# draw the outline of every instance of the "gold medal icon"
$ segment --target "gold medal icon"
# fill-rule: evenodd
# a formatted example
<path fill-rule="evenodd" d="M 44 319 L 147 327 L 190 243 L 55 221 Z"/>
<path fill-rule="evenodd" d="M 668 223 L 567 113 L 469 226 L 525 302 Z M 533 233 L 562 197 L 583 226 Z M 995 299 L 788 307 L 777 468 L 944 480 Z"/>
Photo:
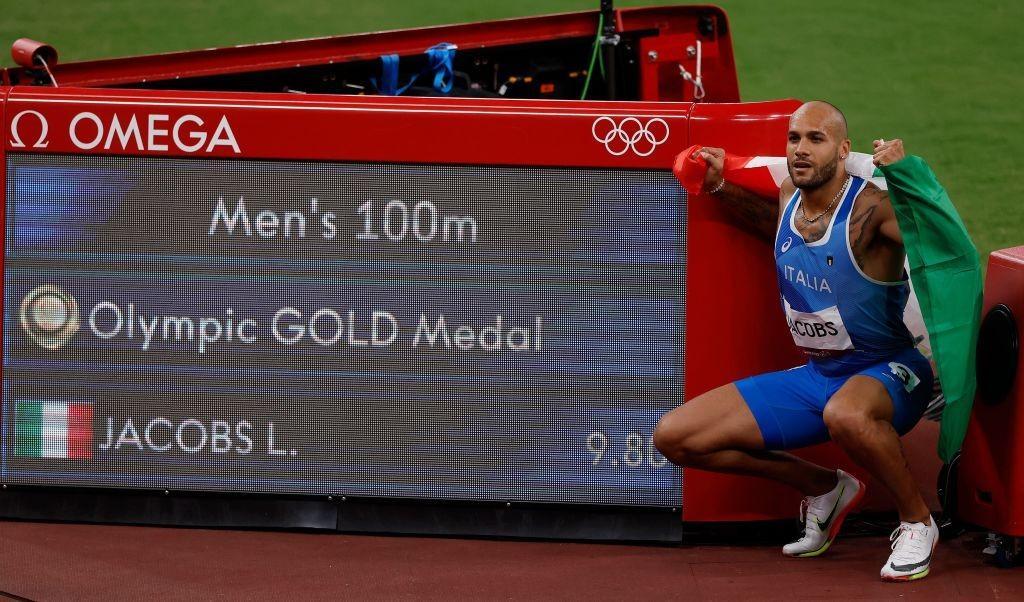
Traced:
<path fill-rule="evenodd" d="M 20 322 L 28 337 L 43 348 L 55 350 L 67 344 L 80 327 L 80 320 L 77 302 L 74 297 L 55 285 L 41 285 L 28 293 L 23 300 L 20 309 Z"/>

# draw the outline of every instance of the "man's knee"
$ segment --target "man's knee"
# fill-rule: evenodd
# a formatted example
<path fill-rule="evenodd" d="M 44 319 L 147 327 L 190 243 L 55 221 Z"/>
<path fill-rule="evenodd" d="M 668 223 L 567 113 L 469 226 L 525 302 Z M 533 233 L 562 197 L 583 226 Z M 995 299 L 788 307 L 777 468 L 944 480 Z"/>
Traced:
<path fill-rule="evenodd" d="M 830 399 L 823 411 L 823 419 L 832 438 L 838 442 L 846 440 L 857 440 L 878 426 L 878 422 L 890 422 L 893 414 L 893 406 L 886 388 L 878 380 L 864 376 L 854 376 Z"/>
<path fill-rule="evenodd" d="M 864 434 L 873 421 L 872 417 L 862 409 L 851 403 L 845 403 L 837 399 L 830 402 L 823 411 L 823 419 L 832 439 L 840 443 L 844 441 L 855 440 Z"/>
<path fill-rule="evenodd" d="M 653 443 L 658 451 L 667 457 L 678 446 L 677 444 L 682 435 L 679 428 L 675 423 L 680 422 L 673 418 L 671 413 L 662 416 L 656 426 L 653 435 Z"/>
<path fill-rule="evenodd" d="M 660 453 L 675 464 L 682 466 L 687 466 L 695 464 L 700 456 L 717 450 L 711 448 L 707 442 L 707 438 L 700 437 L 693 428 L 689 427 L 685 418 L 680 416 L 669 413 L 662 417 L 655 429 L 653 436 L 653 443 Z"/>

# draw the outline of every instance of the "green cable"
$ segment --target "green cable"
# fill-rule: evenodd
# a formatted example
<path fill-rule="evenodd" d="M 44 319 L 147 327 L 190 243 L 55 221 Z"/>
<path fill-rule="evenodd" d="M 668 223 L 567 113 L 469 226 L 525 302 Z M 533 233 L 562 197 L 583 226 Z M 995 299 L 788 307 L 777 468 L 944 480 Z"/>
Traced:
<path fill-rule="evenodd" d="M 584 100 L 587 94 L 595 62 L 599 54 L 601 37 L 603 28 L 603 12 L 599 17 L 597 32 L 594 43 L 594 48 L 589 65 L 583 91 L 581 96 L 581 100 Z M 603 57 L 601 62 L 602 74 L 603 72 Z"/>

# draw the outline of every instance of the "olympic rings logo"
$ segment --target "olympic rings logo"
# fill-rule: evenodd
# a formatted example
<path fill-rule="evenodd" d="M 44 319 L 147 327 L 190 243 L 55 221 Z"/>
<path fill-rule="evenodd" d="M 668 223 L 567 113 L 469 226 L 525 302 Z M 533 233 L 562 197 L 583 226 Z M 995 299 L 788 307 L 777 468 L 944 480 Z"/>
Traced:
<path fill-rule="evenodd" d="M 614 156 L 621 156 L 631 150 L 640 157 L 646 157 L 653 153 L 657 146 L 665 142 L 669 136 L 669 126 L 662 118 L 652 118 L 643 123 L 636 117 L 626 117 L 617 123 L 612 117 L 603 116 L 596 119 L 592 125 L 592 133 L 595 140 L 604 144 L 607 151 Z"/>

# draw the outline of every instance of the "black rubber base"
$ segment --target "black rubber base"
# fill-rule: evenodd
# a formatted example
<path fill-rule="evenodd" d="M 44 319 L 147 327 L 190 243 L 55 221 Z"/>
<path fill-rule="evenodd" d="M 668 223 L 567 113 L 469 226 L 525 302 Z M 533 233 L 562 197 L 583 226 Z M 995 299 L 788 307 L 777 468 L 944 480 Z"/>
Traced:
<path fill-rule="evenodd" d="M 293 498 L 180 494 L 176 493 L 28 488 L 0 489 L 0 518 L 50 521 L 219 528 L 306 529 L 358 533 L 637 542 L 676 544 L 682 542 L 683 526 L 678 512 L 667 509 L 642 509 L 618 507 L 479 503 L 446 503 L 435 501 L 334 498 Z"/>

